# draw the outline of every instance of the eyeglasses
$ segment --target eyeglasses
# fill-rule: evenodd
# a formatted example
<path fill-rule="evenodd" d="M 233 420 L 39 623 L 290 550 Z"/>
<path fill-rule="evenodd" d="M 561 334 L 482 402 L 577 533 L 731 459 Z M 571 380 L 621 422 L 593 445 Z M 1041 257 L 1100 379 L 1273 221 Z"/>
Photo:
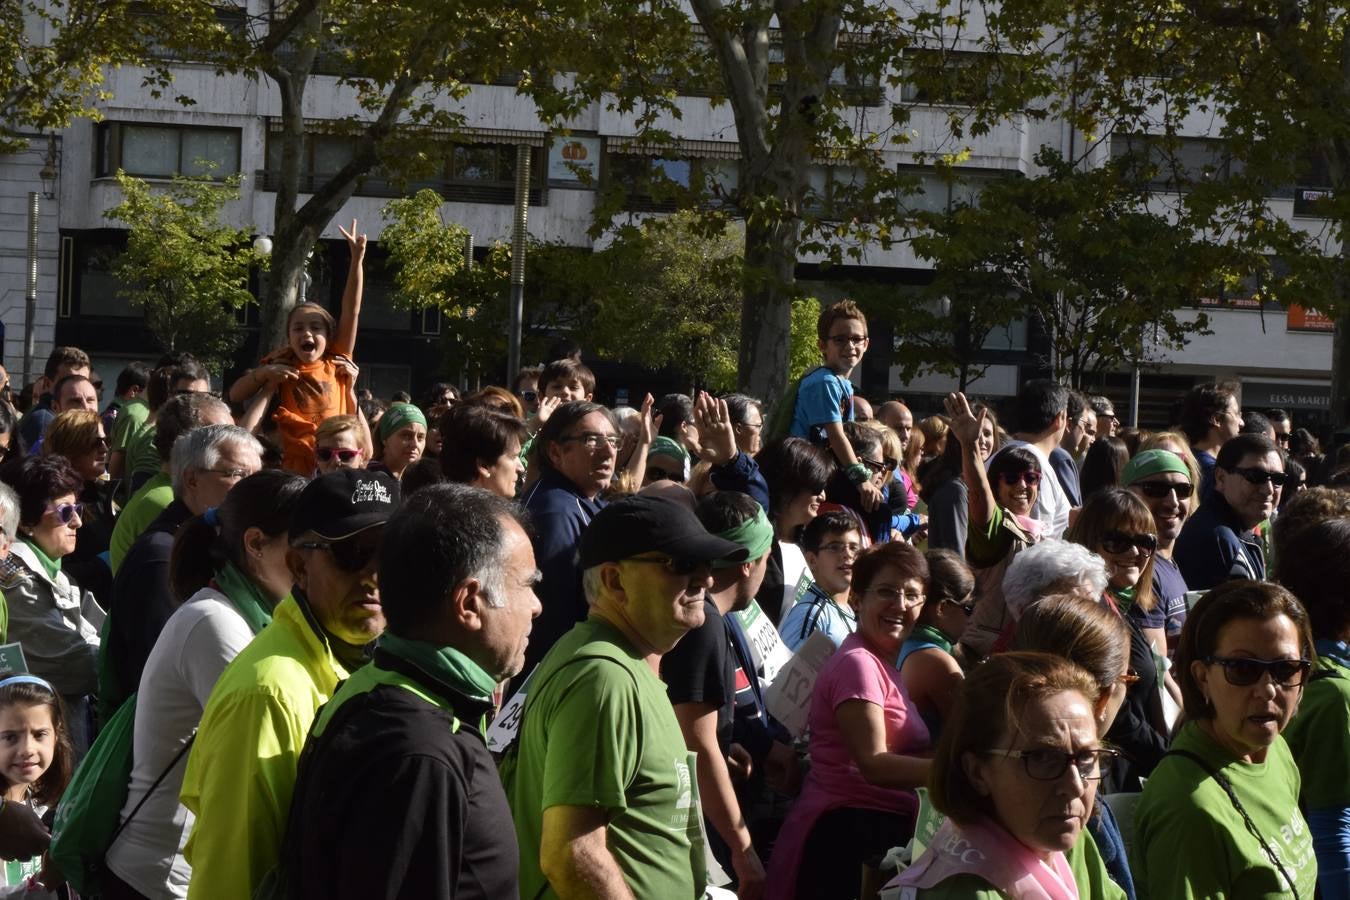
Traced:
<path fill-rule="evenodd" d="M 735 425 L 735 428 L 742 429 L 757 433 L 762 431 L 763 425 L 763 421 L 755 423 L 748 422 Z"/>
<path fill-rule="evenodd" d="M 1246 467 L 1228 470 L 1240 476 L 1253 485 L 1261 485 L 1268 482 L 1277 487 L 1281 487 L 1286 484 L 1288 477 L 1287 473 L 1267 470 L 1256 467 Z"/>
<path fill-rule="evenodd" d="M 939 598 L 939 602 L 948 604 L 956 607 L 962 611 L 967 618 L 974 614 L 976 607 L 976 603 L 973 597 L 973 592 L 969 592 L 959 599 L 948 597 L 943 597 Z"/>
<path fill-rule="evenodd" d="M 1205 662 L 1222 666 L 1228 683 L 1235 686 L 1251 686 L 1260 681 L 1263 675 L 1269 673 L 1273 682 L 1281 687 L 1296 687 L 1302 685 L 1311 669 L 1312 663 L 1307 659 L 1286 659 L 1266 660 L 1250 658 L 1210 656 Z"/>
<path fill-rule="evenodd" d="M 620 444 L 620 437 L 612 434 L 608 435 L 590 432 L 585 434 L 569 436 L 558 439 L 559 443 L 579 442 L 583 444 L 587 450 L 594 452 L 603 445 L 612 450 L 617 450 Z"/>
<path fill-rule="evenodd" d="M 883 587 L 865 589 L 863 593 L 870 592 L 876 594 L 884 600 L 891 603 L 900 602 L 907 608 L 922 604 L 925 599 L 925 594 L 918 592 L 904 592 L 895 588 Z"/>
<path fill-rule="evenodd" d="M 885 469 L 893 471 L 897 470 L 900 466 L 900 461 L 897 459 L 889 457 L 882 458 Z"/>
<path fill-rule="evenodd" d="M 377 538 L 373 539 L 359 535 L 336 541 L 312 541 L 296 543 L 294 547 L 307 550 L 323 550 L 328 554 L 338 568 L 351 573 L 364 571 L 376 556 L 382 542 L 382 531 Z"/>
<path fill-rule="evenodd" d="M 249 470 L 237 469 L 205 469 L 204 471 L 216 474 L 233 481 L 238 481 L 250 475 Z"/>
<path fill-rule="evenodd" d="M 848 553 L 855 556 L 859 554 L 862 548 L 859 543 L 853 542 L 834 541 L 820 545 L 818 552 L 843 553 Z"/>
<path fill-rule="evenodd" d="M 1010 486 L 1015 486 L 1020 482 L 1030 487 L 1037 487 L 1041 480 L 1042 476 L 1040 472 L 1032 470 L 1026 470 L 1019 472 L 1010 472 L 1006 471 L 1001 473 L 1000 478 L 1003 484 Z"/>
<path fill-rule="evenodd" d="M 839 347 L 848 346 L 864 346 L 869 340 L 867 336 L 836 335 L 828 337 L 828 341 Z"/>
<path fill-rule="evenodd" d="M 1162 482 L 1158 481 L 1150 482 L 1137 482 L 1131 486 L 1136 488 L 1147 497 L 1154 499 L 1163 499 L 1175 491 L 1178 500 L 1191 497 L 1195 491 L 1193 485 L 1187 482 Z"/>
<path fill-rule="evenodd" d="M 1120 531 L 1110 531 L 1105 534 L 1101 540 L 1101 546 L 1107 553 L 1116 554 L 1125 553 L 1133 547 L 1138 549 L 1149 555 L 1156 552 L 1158 543 L 1155 534 L 1132 534 Z"/>
<path fill-rule="evenodd" d="M 993 749 L 984 752 L 991 755 L 1021 760 L 1027 775 L 1036 780 L 1051 781 L 1060 779 L 1072 764 L 1081 778 L 1085 780 L 1101 779 L 1103 766 L 1109 766 L 1120 754 L 1116 750 L 1104 748 L 1069 753 L 1064 751 L 1045 748 L 1025 751 Z"/>
<path fill-rule="evenodd" d="M 84 512 L 85 504 L 78 502 L 73 503 L 65 503 L 47 507 L 47 512 L 54 512 L 61 525 L 68 525 L 77 517 L 82 520 Z"/>
<path fill-rule="evenodd" d="M 322 447 L 315 450 L 318 461 L 326 463 L 331 461 L 335 456 L 340 463 L 345 464 L 352 462 L 360 456 L 362 451 L 358 449 L 348 448 L 330 448 Z"/>
<path fill-rule="evenodd" d="M 637 556 L 622 560 L 625 562 L 660 565 L 671 575 L 685 577 L 692 575 L 701 569 L 706 570 L 710 568 L 710 563 L 706 561 L 686 559 L 677 559 L 666 556 L 654 557 Z"/>

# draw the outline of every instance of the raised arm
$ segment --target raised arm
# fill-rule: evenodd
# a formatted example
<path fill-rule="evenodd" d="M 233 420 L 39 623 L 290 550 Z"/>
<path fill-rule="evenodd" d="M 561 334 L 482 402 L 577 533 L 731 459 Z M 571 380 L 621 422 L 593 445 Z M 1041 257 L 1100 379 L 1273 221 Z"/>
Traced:
<path fill-rule="evenodd" d="M 332 348 L 334 352 L 349 357 L 353 357 L 358 328 L 363 292 L 363 263 L 367 242 L 367 235 L 357 232 L 357 220 L 353 218 L 350 232 L 339 225 L 339 230 L 347 241 L 350 254 L 350 262 L 347 280 L 343 295 L 341 312 Z"/>
<path fill-rule="evenodd" d="M 979 457 L 978 446 L 979 436 L 987 415 L 986 410 L 981 410 L 978 417 L 973 414 L 966 397 L 961 393 L 948 394 L 945 403 L 946 410 L 951 419 L 950 429 L 961 445 L 962 475 L 969 494 L 969 526 L 986 531 L 997 508 L 997 501 L 988 480 L 983 460 Z"/>

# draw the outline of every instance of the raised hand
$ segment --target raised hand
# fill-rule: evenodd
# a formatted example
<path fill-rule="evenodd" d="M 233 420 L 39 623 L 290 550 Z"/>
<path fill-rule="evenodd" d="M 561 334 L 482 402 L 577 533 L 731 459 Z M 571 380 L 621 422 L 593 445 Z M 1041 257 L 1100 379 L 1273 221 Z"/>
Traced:
<path fill-rule="evenodd" d="M 734 428 L 726 401 L 717 399 L 702 390 L 695 401 L 694 418 L 701 446 L 700 458 L 716 465 L 724 464 L 734 459 L 738 452 Z"/>
<path fill-rule="evenodd" d="M 662 417 L 659 413 L 653 416 L 654 398 L 649 392 L 644 398 L 640 411 L 639 427 L 637 432 L 636 443 L 640 445 L 650 445 L 658 435 Z"/>
<path fill-rule="evenodd" d="M 366 249 L 367 241 L 367 234 L 357 232 L 358 220 L 353 218 L 350 231 L 339 225 L 338 227 L 340 232 L 346 240 L 353 262 L 363 259 Z"/>
<path fill-rule="evenodd" d="M 978 416 L 974 415 L 965 395 L 959 392 L 950 394 L 944 399 L 944 406 L 950 418 L 950 429 L 964 449 L 975 447 L 987 417 L 987 410 L 982 409 Z"/>

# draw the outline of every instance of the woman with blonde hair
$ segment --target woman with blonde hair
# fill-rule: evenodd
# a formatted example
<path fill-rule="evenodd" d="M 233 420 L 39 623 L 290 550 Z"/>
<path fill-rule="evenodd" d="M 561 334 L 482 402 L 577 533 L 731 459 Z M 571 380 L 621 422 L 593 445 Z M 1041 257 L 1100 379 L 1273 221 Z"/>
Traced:
<path fill-rule="evenodd" d="M 359 417 L 354 415 L 329 416 L 319 424 L 315 435 L 317 468 L 319 474 L 328 474 L 340 468 L 363 468 L 373 455 L 368 431 Z"/>

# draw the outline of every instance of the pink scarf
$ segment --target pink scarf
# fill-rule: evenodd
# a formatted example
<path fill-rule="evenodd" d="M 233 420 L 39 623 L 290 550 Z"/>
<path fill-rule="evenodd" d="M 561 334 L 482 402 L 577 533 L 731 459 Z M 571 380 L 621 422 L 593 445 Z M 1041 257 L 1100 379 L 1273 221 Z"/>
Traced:
<path fill-rule="evenodd" d="M 1011 900 L 1079 900 L 1078 888 L 1064 854 L 1056 851 L 1047 864 L 998 825 L 986 820 L 967 827 L 957 826 L 948 819 L 940 828 L 926 852 L 909 868 L 887 885 L 925 889 L 932 888 L 952 877 L 967 874 L 979 877 Z"/>

